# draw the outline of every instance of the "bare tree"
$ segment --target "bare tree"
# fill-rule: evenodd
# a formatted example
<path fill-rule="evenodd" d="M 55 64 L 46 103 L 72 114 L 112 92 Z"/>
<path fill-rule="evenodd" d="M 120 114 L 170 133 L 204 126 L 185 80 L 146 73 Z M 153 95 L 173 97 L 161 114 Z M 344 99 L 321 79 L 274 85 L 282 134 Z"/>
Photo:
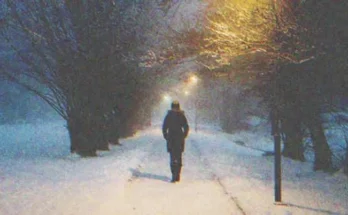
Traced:
<path fill-rule="evenodd" d="M 304 159 L 300 125 L 302 124 L 310 130 L 314 146 L 316 157 L 314 168 L 318 169 L 331 170 L 331 152 L 325 137 L 320 116 L 322 103 L 321 98 L 323 81 L 330 70 L 328 66 L 335 62 L 340 65 L 334 76 L 342 77 L 343 68 L 346 68 L 346 61 L 339 56 L 347 56 L 341 44 L 346 44 L 342 39 L 342 32 L 345 32 L 342 20 L 346 6 L 345 2 L 336 3 L 327 1 L 289 1 L 285 0 L 277 1 L 258 1 L 254 0 L 238 1 L 217 0 L 219 1 L 208 1 L 206 25 L 203 31 L 195 31 L 204 41 L 203 45 L 197 46 L 195 51 L 201 55 L 200 63 L 213 73 L 219 76 L 226 76 L 232 81 L 250 85 L 258 89 L 270 87 L 265 95 L 271 96 L 270 102 L 285 110 L 291 110 L 300 121 L 289 118 L 287 113 L 283 115 L 283 123 L 287 133 L 286 147 L 285 154 L 300 161 Z M 339 11 L 333 20 L 328 18 L 333 10 Z M 285 88 L 290 79 L 292 80 L 290 90 Z M 340 25 L 335 25 L 332 20 L 339 21 Z M 328 32 L 335 32 L 330 36 L 325 36 Z M 306 71 L 306 75 L 302 71 Z"/>
<path fill-rule="evenodd" d="M 139 65 L 151 45 L 150 31 L 154 29 L 160 13 L 149 13 L 156 11 L 155 2 L 146 5 L 144 1 L 132 2 L 101 1 L 97 0 L 77 1 L 49 0 L 51 1 L 33 0 L 22 2 L 16 2 L 5 0 L 5 15 L 1 22 L 1 36 L 10 47 L 8 51 L 14 53 L 14 61 L 4 62 L 1 69 L 1 75 L 7 79 L 23 86 L 36 94 L 47 102 L 66 120 L 71 140 L 71 152 L 76 152 L 83 156 L 95 156 L 98 149 L 103 150 L 108 150 L 108 136 L 105 127 L 110 118 L 114 118 L 114 128 L 117 134 L 116 141 L 122 132 L 126 135 L 131 134 L 130 128 L 137 124 L 136 120 L 131 118 L 137 112 L 143 110 L 139 97 L 134 96 L 146 88 L 148 93 L 152 85 L 146 82 L 151 82 L 150 77 Z M 126 126 L 120 127 L 121 123 Z"/>

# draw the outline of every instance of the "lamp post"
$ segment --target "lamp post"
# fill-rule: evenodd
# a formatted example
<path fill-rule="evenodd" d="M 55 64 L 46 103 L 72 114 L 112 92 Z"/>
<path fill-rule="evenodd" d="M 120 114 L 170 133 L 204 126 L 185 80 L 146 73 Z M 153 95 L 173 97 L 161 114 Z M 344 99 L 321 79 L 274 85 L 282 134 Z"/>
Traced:
<path fill-rule="evenodd" d="M 192 75 L 191 77 L 190 75 L 189 83 L 192 85 L 196 86 L 196 90 L 194 102 L 195 114 L 194 122 L 195 124 L 195 132 L 197 132 L 198 128 L 198 108 L 199 104 L 198 101 L 199 97 L 198 96 L 198 92 L 197 85 L 199 80 L 197 76 L 196 75 Z"/>
<path fill-rule="evenodd" d="M 198 101 L 198 100 L 196 97 L 195 102 L 195 121 L 194 119 L 195 123 L 194 121 L 195 125 L 195 132 L 197 132 L 198 128 L 197 130 L 198 121 L 198 117 L 197 116 L 198 112 L 197 107 L 198 109 L 198 103 L 197 105 Z"/>
<path fill-rule="evenodd" d="M 274 183 L 275 193 L 275 201 L 277 204 L 281 203 L 281 141 L 279 128 L 280 126 L 279 113 L 278 106 L 277 108 L 276 106 L 272 108 L 271 113 L 272 130 L 272 134 L 274 138 L 274 150 L 275 156 L 274 163 L 275 185 Z"/>

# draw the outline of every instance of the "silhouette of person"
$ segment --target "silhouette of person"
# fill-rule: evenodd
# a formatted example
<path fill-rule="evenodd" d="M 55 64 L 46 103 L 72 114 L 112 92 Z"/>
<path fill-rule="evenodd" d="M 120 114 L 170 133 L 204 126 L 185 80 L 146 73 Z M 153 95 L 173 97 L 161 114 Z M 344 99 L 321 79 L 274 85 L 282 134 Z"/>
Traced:
<path fill-rule="evenodd" d="M 172 178 L 171 182 L 174 183 L 180 181 L 180 175 L 182 164 L 182 153 L 184 152 L 185 144 L 185 139 L 187 136 L 189 131 L 189 127 L 184 112 L 180 109 L 180 105 L 178 101 L 173 101 L 171 105 L 171 110 L 169 110 L 164 120 L 162 128 L 163 137 L 167 140 L 167 152 L 170 153 L 170 166 L 172 174 Z"/>

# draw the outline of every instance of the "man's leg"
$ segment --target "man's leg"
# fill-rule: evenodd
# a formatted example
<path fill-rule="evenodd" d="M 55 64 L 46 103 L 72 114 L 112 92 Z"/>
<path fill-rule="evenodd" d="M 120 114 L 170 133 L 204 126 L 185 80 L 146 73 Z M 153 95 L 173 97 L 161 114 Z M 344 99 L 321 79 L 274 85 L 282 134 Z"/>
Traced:
<path fill-rule="evenodd" d="M 176 158 L 177 158 L 176 162 L 177 161 L 176 169 L 176 173 L 175 177 L 176 176 L 175 180 L 178 181 L 180 181 L 180 176 L 182 165 L 182 153 L 180 152 L 179 151 Z"/>
<path fill-rule="evenodd" d="M 170 166 L 172 175 L 172 179 L 171 182 L 175 182 L 176 180 L 176 172 L 175 159 L 175 155 L 172 150 L 170 153 Z"/>
<path fill-rule="evenodd" d="M 171 153 L 171 159 L 170 163 L 172 172 L 172 182 L 179 181 L 180 181 L 180 175 L 182 163 L 182 155 L 181 151 L 177 150 L 173 150 Z"/>

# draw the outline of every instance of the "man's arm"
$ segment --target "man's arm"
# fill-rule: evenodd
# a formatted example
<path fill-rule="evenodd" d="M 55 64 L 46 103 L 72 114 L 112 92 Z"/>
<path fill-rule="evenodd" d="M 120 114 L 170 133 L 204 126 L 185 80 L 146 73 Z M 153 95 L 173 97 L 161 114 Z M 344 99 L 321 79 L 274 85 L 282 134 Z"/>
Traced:
<path fill-rule="evenodd" d="M 187 121 L 187 117 L 186 119 L 185 115 L 183 115 L 183 123 L 184 135 L 185 139 L 188 135 L 189 130 L 189 126 Z"/>
<path fill-rule="evenodd" d="M 166 115 L 166 116 L 163 123 L 162 128 L 162 132 L 163 136 L 167 141 L 168 129 L 168 115 Z"/>

